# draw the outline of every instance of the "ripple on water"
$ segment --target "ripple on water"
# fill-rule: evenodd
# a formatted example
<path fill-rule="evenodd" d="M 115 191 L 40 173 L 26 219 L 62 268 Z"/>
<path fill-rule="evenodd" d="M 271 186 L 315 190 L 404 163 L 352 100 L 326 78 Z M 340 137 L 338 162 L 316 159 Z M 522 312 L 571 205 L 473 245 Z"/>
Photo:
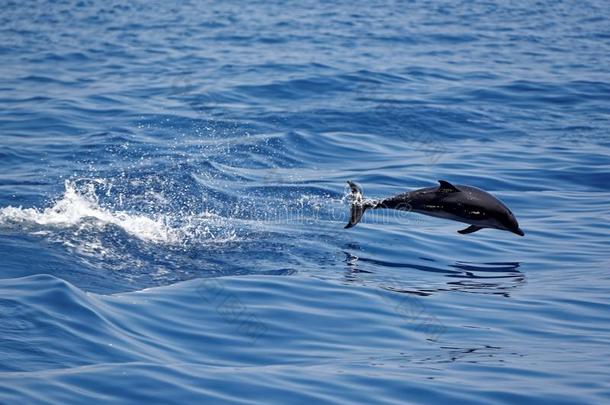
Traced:
<path fill-rule="evenodd" d="M 0 402 L 66 403 L 117 400 L 136 402 L 246 402 L 419 403 L 605 403 L 608 398 L 608 306 L 609 94 L 607 30 L 608 4 L 464 2 L 373 4 L 369 6 L 265 3 L 153 3 L 114 4 L 92 1 L 30 5 L 11 1 L 0 12 L 0 49 L 0 273 Z M 456 234 L 464 225 L 403 212 L 369 212 L 355 229 L 343 230 L 347 218 L 346 179 L 361 183 L 367 197 L 376 198 L 435 184 L 438 179 L 481 187 L 502 199 L 516 215 L 527 237 L 487 229 L 468 236 Z"/>

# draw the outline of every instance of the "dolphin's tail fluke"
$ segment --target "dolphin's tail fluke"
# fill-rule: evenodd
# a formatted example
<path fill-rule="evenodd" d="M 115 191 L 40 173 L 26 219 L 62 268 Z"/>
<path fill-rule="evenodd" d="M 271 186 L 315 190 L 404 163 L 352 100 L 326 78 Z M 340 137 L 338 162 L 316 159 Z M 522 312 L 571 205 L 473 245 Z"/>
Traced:
<path fill-rule="evenodd" d="M 347 181 L 350 188 L 350 196 L 351 200 L 350 215 L 349 221 L 345 228 L 350 228 L 354 226 L 359 223 L 366 209 L 371 208 L 375 206 L 375 202 L 370 200 L 365 200 L 363 196 L 361 188 L 352 181 Z"/>

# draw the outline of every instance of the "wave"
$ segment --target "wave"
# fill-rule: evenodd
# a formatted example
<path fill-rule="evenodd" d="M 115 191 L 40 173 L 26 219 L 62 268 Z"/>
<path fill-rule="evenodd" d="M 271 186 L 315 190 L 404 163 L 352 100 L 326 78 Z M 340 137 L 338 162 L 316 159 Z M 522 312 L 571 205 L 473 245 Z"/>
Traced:
<path fill-rule="evenodd" d="M 518 397 L 525 402 L 544 402 L 552 389 L 571 403 L 600 403 L 606 391 L 604 383 L 591 378 L 607 368 L 606 342 L 597 328 L 606 317 L 608 307 L 600 298 L 553 300 L 555 315 L 544 317 L 550 328 L 532 330 L 540 325 L 540 314 L 530 309 L 547 305 L 545 297 L 533 297 L 521 302 L 479 295 L 452 294 L 452 299 L 447 301 L 310 277 L 257 276 L 194 280 L 163 287 L 106 296 L 88 293 L 52 275 L 38 275 L 24 278 L 0 280 L 0 304 L 3 362 L 0 368 L 0 402 L 60 403 L 75 396 L 78 403 L 107 399 L 131 402 L 176 400 L 193 403 L 192 398 L 243 403 L 244 392 L 269 399 L 273 403 L 286 403 L 286 398 L 297 398 L 299 402 L 329 399 L 329 393 L 340 393 L 345 403 L 378 403 L 383 386 L 383 403 L 422 402 L 434 397 L 444 402 L 475 398 L 481 403 L 491 402 L 499 395 L 510 399 L 517 386 L 523 387 Z M 561 347 L 566 335 L 582 334 L 582 325 L 570 321 L 585 311 L 601 322 L 586 329 L 591 354 L 567 350 L 547 363 L 531 358 L 549 347 Z M 590 366 L 576 377 L 566 362 L 582 361 L 584 355 Z M 576 384 L 566 387 L 563 382 L 574 377 Z M 480 378 L 483 367 L 491 378 Z"/>
<path fill-rule="evenodd" d="M 0 228 L 16 229 L 21 233 L 45 237 L 54 242 L 59 242 L 81 253 L 99 255 L 106 257 L 123 255 L 121 247 L 128 240 L 146 244 L 153 248 L 160 245 L 170 248 L 182 247 L 188 245 L 230 242 L 238 239 L 236 228 L 234 222 L 212 212 L 204 211 L 199 213 L 161 212 L 155 214 L 113 209 L 113 205 L 121 205 L 122 195 L 117 196 L 118 201 L 101 204 L 98 188 L 112 188 L 112 181 L 103 179 L 75 179 L 66 181 L 64 194 L 46 208 L 33 207 L 29 208 L 11 206 L 0 208 Z"/>
<path fill-rule="evenodd" d="M 96 227 L 101 228 L 105 226 L 112 225 L 119 227 L 129 234 L 144 241 L 172 243 L 179 240 L 178 230 L 167 225 L 168 218 L 162 215 L 156 218 L 119 211 L 115 212 L 100 206 L 93 184 L 89 184 L 85 192 L 78 191 L 75 183 L 71 181 L 65 181 L 65 194 L 50 207 L 42 209 L 37 208 L 7 207 L 0 209 L 0 225 L 16 224 L 37 225 L 50 228 L 55 227 L 60 228 L 79 227 Z"/>

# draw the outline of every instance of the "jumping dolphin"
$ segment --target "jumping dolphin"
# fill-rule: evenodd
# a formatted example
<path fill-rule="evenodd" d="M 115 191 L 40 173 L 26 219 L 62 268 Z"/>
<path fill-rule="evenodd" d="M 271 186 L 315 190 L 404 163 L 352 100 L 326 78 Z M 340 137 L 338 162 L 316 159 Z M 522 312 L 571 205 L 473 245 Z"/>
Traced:
<path fill-rule="evenodd" d="M 453 220 L 469 224 L 467 228 L 457 231 L 461 234 L 469 234 L 484 228 L 492 228 L 509 231 L 518 235 L 524 236 L 513 213 L 499 200 L 490 194 L 480 189 L 465 185 L 455 185 L 443 180 L 439 180 L 439 186 L 424 188 L 407 192 L 382 200 L 368 200 L 364 199 L 361 188 L 353 182 L 348 181 L 351 191 L 351 213 L 349 222 L 344 228 L 351 228 L 359 222 L 367 209 L 379 209 L 384 208 L 415 212 L 435 217 Z"/>

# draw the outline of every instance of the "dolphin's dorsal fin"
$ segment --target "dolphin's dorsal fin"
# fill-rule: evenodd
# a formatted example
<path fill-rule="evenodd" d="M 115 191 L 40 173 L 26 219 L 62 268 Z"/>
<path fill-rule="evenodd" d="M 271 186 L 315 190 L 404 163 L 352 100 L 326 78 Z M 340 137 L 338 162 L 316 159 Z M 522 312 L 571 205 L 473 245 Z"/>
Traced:
<path fill-rule="evenodd" d="M 455 192 L 459 192 L 460 190 L 458 189 L 450 183 L 444 180 L 438 180 L 439 184 L 440 184 L 439 191 L 449 193 Z"/>

